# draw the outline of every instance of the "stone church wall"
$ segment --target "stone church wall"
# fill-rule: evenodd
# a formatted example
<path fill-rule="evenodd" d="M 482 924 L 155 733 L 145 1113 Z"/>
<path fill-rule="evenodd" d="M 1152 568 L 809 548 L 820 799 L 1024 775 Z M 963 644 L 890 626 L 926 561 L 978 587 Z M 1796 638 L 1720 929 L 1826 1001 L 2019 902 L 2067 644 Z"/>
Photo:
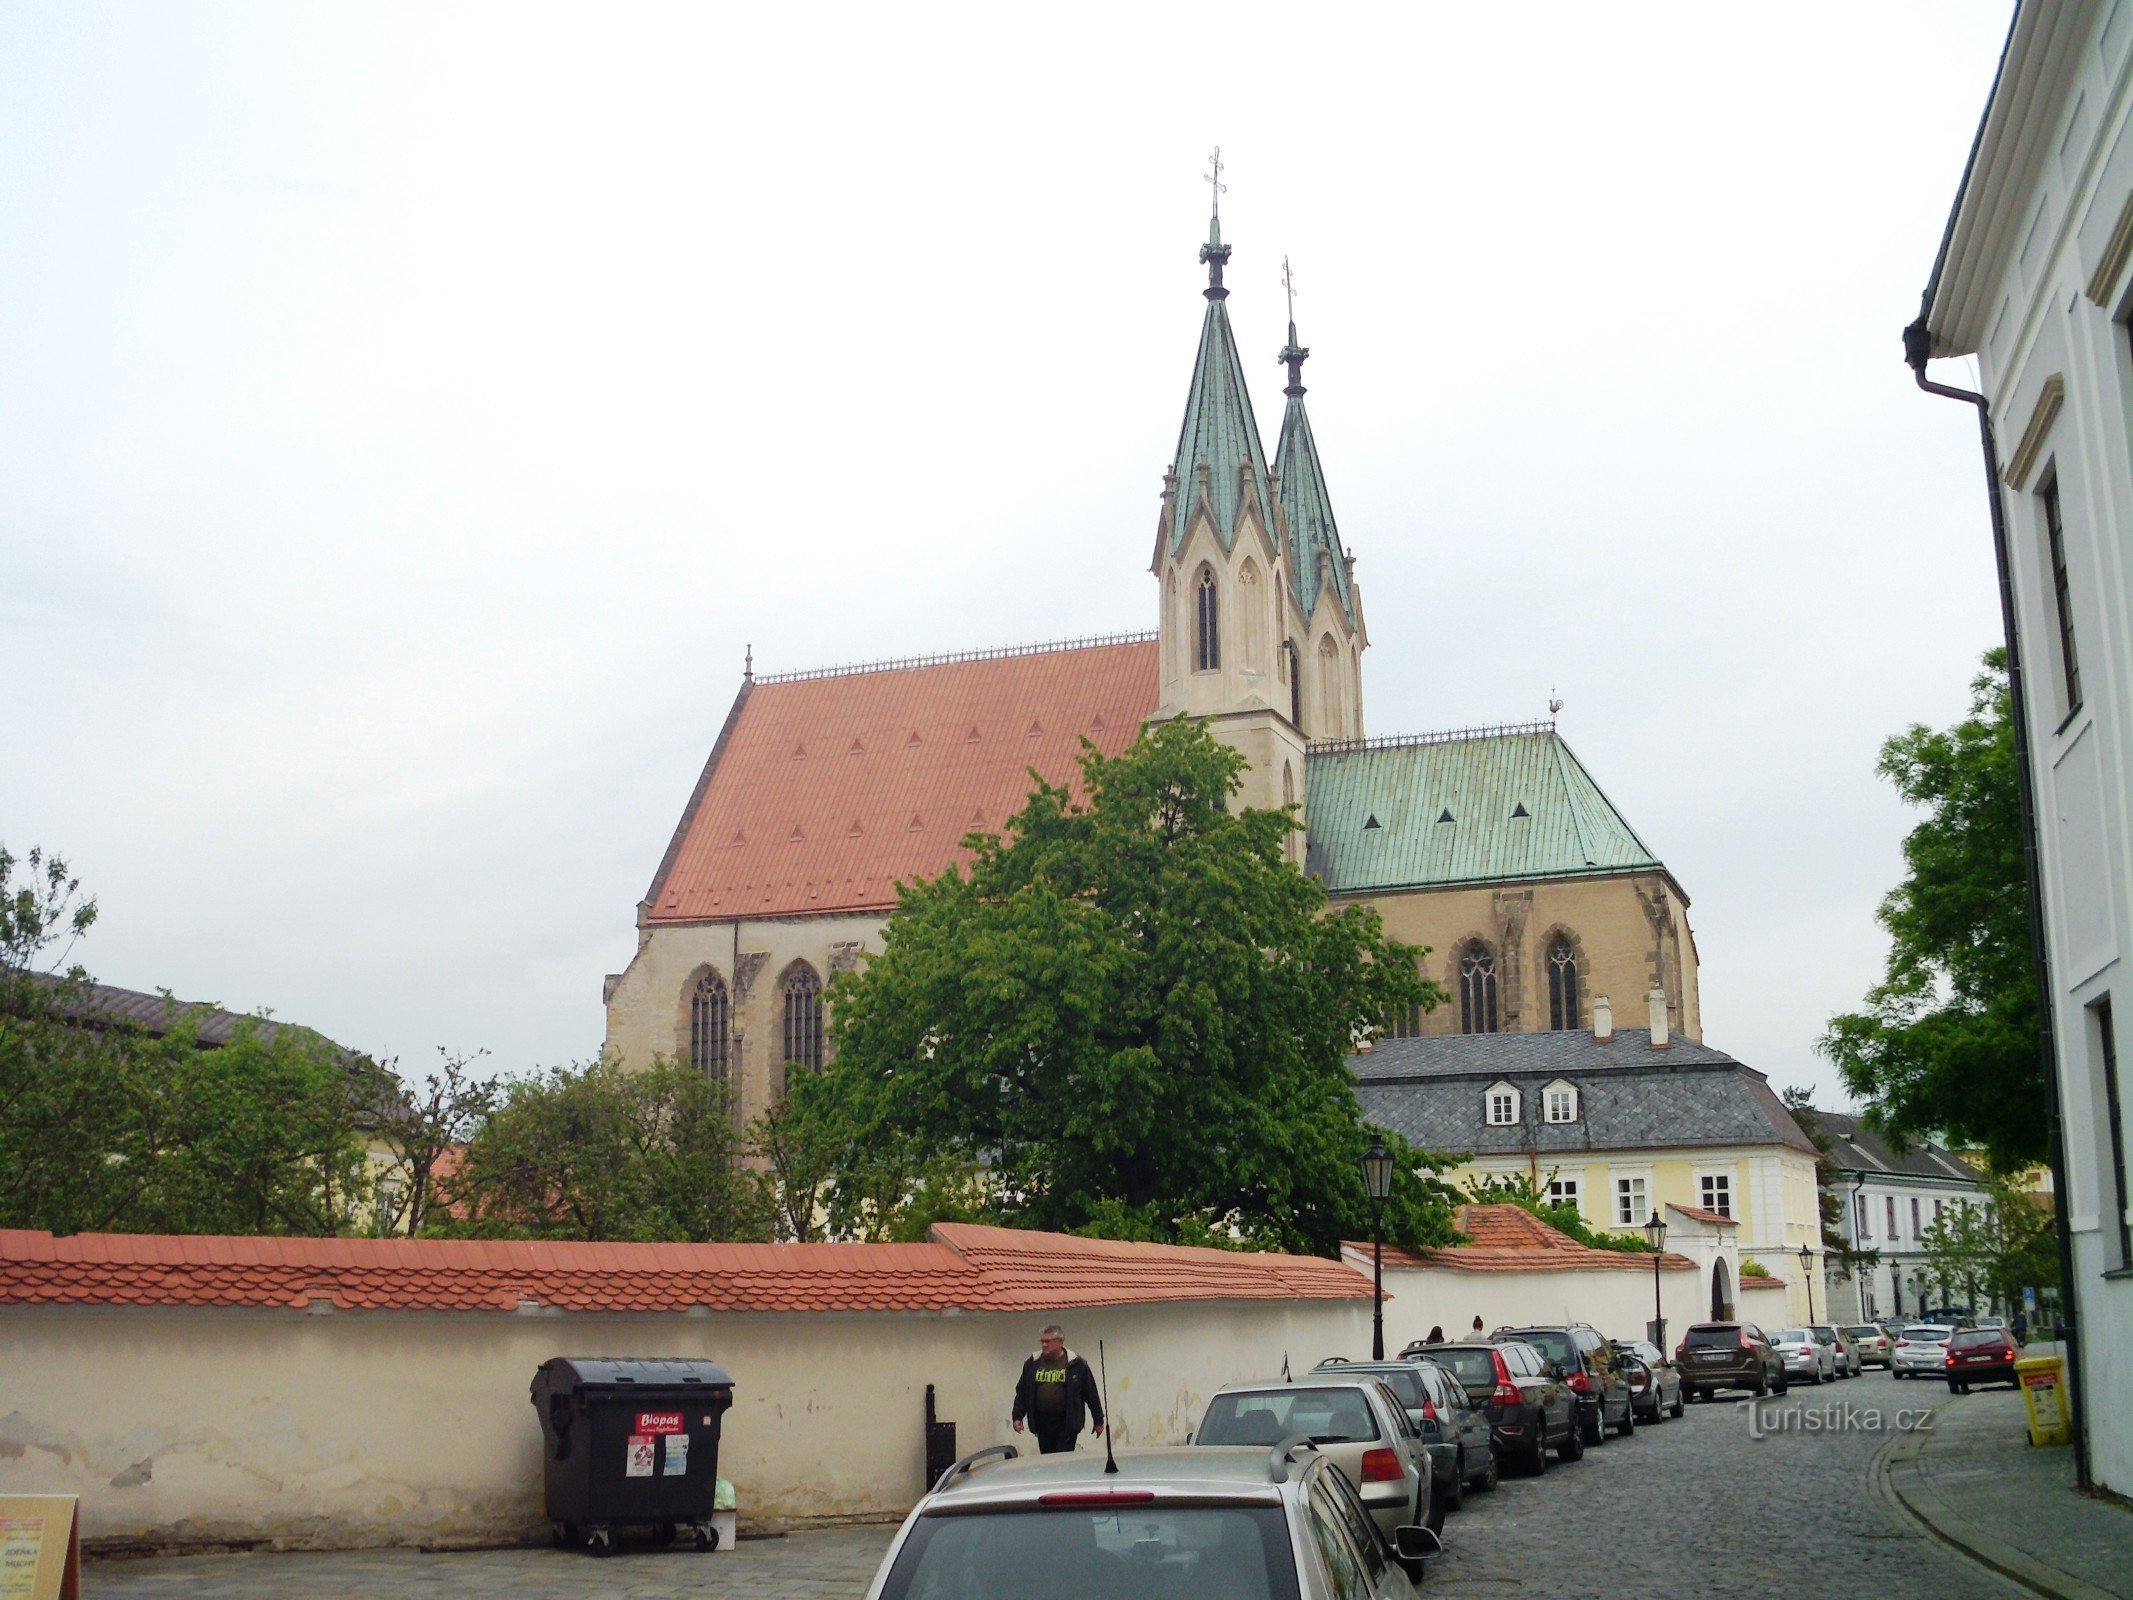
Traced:
<path fill-rule="evenodd" d="M 1682 897 L 1661 873 L 1643 873 L 1604 878 L 1531 880 L 1508 884 L 1434 888 L 1345 898 L 1342 903 L 1370 904 L 1379 909 L 1389 936 L 1430 947 L 1424 971 L 1454 996 L 1422 1019 L 1420 1030 L 1426 1036 L 1460 1031 L 1457 964 L 1460 950 L 1477 937 L 1487 943 L 1497 957 L 1500 1031 L 1545 1032 L 1550 1028 L 1547 953 L 1558 931 L 1567 934 L 1578 956 L 1579 1026 L 1590 1028 L 1595 996 L 1610 998 L 1616 1027 L 1643 1027 L 1647 1020 L 1645 997 L 1656 982 L 1667 993 L 1670 1029 L 1694 1040 L 1702 1039 L 1695 947 Z"/>

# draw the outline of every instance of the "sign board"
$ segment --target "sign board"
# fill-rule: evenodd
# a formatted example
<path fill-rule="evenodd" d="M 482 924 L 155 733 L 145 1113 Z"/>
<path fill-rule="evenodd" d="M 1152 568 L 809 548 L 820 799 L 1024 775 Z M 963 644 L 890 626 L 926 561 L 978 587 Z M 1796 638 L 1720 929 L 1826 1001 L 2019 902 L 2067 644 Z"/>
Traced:
<path fill-rule="evenodd" d="M 684 1417 L 680 1412 L 649 1412 L 636 1414 L 634 1433 L 640 1435 L 667 1435 L 680 1434 L 686 1431 Z"/>
<path fill-rule="evenodd" d="M 0 1600 L 80 1600 L 78 1499 L 63 1495 L 0 1495 Z"/>

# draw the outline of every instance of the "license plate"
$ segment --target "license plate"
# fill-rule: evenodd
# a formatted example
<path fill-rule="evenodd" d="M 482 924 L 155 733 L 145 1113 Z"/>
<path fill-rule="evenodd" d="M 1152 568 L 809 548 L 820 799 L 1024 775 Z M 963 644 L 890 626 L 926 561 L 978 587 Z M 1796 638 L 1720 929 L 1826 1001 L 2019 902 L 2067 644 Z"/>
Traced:
<path fill-rule="evenodd" d="M 1729 1353 L 1722 1351 L 1703 1351 L 1697 1353 L 1698 1360 L 1705 1362 L 1720 1362 L 1730 1359 Z"/>

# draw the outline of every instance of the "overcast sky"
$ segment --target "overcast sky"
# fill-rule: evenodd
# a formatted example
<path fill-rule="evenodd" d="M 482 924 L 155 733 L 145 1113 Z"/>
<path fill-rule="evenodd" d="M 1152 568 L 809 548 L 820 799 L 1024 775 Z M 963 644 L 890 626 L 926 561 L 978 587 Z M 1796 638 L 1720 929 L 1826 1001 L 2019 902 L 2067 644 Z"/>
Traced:
<path fill-rule="evenodd" d="M 1811 1042 L 1880 972 L 1876 901 L 1898 877 L 1906 814 L 1872 772 L 1879 741 L 1910 721 L 1949 722 L 1998 623 L 1972 413 L 1912 388 L 1896 336 L 1915 311 L 2005 32 L 2008 0 L 1809 5 L 827 7 L 113 5 L 0 3 L 0 839 L 62 849 L 103 907 L 82 958 L 105 981 L 278 1014 L 416 1068 L 440 1045 L 516 1070 L 591 1056 L 602 1041 L 601 978 L 633 953 L 633 915 L 738 683 L 745 643 L 765 671 L 1153 626 L 1157 599 L 1146 565 L 1200 321 L 1207 148 L 1224 149 L 1232 311 L 1264 430 L 1279 430 L 1282 253 L 1294 258 L 1315 430 L 1369 612 L 1366 717 L 1373 735 L 1536 718 L 1558 692 L 1564 735 L 1692 896 L 1707 1038 L 1785 1083 L 1834 1084 Z"/>

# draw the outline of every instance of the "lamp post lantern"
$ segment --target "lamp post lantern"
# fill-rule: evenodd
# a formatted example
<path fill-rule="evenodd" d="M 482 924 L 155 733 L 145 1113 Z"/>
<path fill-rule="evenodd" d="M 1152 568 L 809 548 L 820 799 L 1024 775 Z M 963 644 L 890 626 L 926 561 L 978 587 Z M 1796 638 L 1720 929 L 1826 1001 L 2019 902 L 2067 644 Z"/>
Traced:
<path fill-rule="evenodd" d="M 1366 1191 L 1371 1204 L 1373 1257 L 1373 1361 L 1385 1360 L 1383 1320 L 1382 1261 L 1382 1210 L 1390 1192 L 1394 1162 L 1393 1155 L 1379 1135 L 1374 1135 L 1372 1142 L 1363 1154 L 1361 1162 Z"/>
<path fill-rule="evenodd" d="M 1653 1257 L 1654 1269 L 1654 1315 L 1651 1341 L 1664 1354 L 1666 1343 L 1661 1288 L 1661 1260 L 1668 1227 L 1655 1209 L 1644 1228 Z"/>
<path fill-rule="evenodd" d="M 1807 1290 L 1809 1305 L 1809 1319 L 1810 1325 L 1816 1320 L 1812 1273 L 1815 1259 L 1814 1253 L 1809 1245 L 1803 1243 L 1798 1253 Z"/>

